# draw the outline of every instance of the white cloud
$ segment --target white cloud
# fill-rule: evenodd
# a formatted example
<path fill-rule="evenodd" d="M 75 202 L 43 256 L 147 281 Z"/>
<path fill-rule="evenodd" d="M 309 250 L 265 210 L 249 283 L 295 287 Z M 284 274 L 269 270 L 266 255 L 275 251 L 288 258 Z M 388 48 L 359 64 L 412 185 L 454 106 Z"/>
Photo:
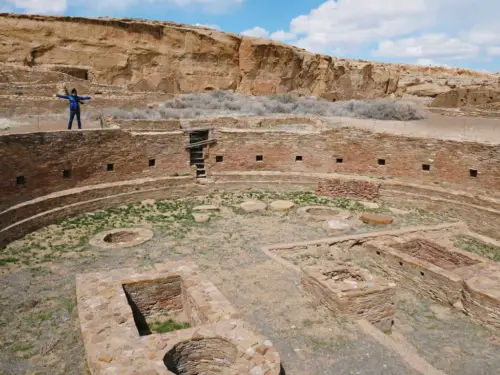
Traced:
<path fill-rule="evenodd" d="M 295 34 L 290 32 L 286 32 L 283 30 L 278 30 L 270 35 L 270 39 L 282 41 L 291 41 L 296 39 L 296 35 Z"/>
<path fill-rule="evenodd" d="M 457 38 L 450 38 L 443 34 L 428 34 L 417 37 L 401 39 L 394 41 L 389 40 L 379 43 L 378 49 L 372 54 L 377 57 L 390 58 L 414 58 L 427 59 L 438 58 L 461 59 L 467 59 L 476 57 L 479 51 L 479 47 L 473 44 L 461 40 Z"/>
<path fill-rule="evenodd" d="M 300 47 L 317 52 L 326 52 L 333 48 L 350 46 L 406 34 L 416 31 L 421 25 L 431 22 L 423 16 L 427 13 L 426 0 L 414 0 L 410 1 L 392 0 L 342 0 L 338 1 L 328 0 L 306 15 L 302 15 L 292 20 L 290 24 L 290 32 L 300 36 L 296 44 Z"/>
<path fill-rule="evenodd" d="M 487 54 L 497 56 L 496 46 L 500 44 L 500 25 L 497 19 L 500 12 L 500 0 L 485 0 L 478 4 L 478 0 L 326 0 L 308 13 L 292 19 L 288 30 L 280 30 L 273 33 L 266 30 L 258 36 L 270 37 L 279 40 L 291 41 L 294 45 L 318 53 L 332 54 L 340 50 L 351 55 L 374 45 L 378 45 L 378 49 L 372 53 L 376 56 L 387 58 L 429 61 L 435 61 L 482 58 Z"/>
<path fill-rule="evenodd" d="M 467 33 L 462 33 L 462 38 L 472 43 L 480 45 L 489 45 L 493 44 L 500 43 L 500 28 L 493 27 L 485 29 L 476 29 L 471 31 Z"/>
<path fill-rule="evenodd" d="M 200 10 L 209 13 L 217 13 L 226 11 L 235 6 L 243 4 L 246 0 L 89 0 L 81 2 L 87 5 L 94 2 L 94 7 L 102 9 L 110 9 L 108 10 L 118 9 L 123 10 L 132 6 L 165 5 L 178 7 L 188 9 Z"/>
<path fill-rule="evenodd" d="M 241 35 L 245 36 L 263 38 L 269 38 L 270 33 L 265 29 L 261 27 L 258 26 L 251 29 L 247 30 L 246 30 L 240 33 Z"/>
<path fill-rule="evenodd" d="M 216 30 L 221 30 L 221 27 L 219 25 L 213 24 L 204 24 L 196 23 L 195 26 L 201 27 L 208 28 Z"/>
<path fill-rule="evenodd" d="M 29 13 L 39 13 L 43 14 L 50 13 L 63 13 L 71 7 L 87 9 L 92 12 L 113 11 L 117 10 L 122 11 L 130 7 L 137 5 L 167 5 L 185 8 L 193 8 L 197 7 L 201 10 L 211 13 L 215 13 L 224 11 L 234 6 L 243 4 L 245 0 L 90 0 L 78 2 L 74 4 L 66 0 L 0 0 L 5 1 L 13 7 Z"/>
<path fill-rule="evenodd" d="M 500 56 L 500 46 L 492 46 L 487 48 L 487 54 L 490 56 Z"/>
<path fill-rule="evenodd" d="M 64 12 L 67 8 L 67 0 L 7 0 L 7 3 L 15 8 L 20 9 L 27 13 L 49 14 L 50 13 L 60 13 Z"/>
<path fill-rule="evenodd" d="M 446 64 L 442 64 L 438 63 L 431 59 L 425 58 L 420 58 L 416 61 L 416 65 L 426 66 L 443 67 L 448 67 L 450 66 Z"/>
<path fill-rule="evenodd" d="M 296 40 L 296 35 L 292 33 L 281 30 L 271 33 L 267 30 L 258 26 L 251 29 L 243 31 L 244 32 L 239 33 L 244 36 L 255 37 L 275 40 L 277 41 L 281 41 L 285 42 L 286 41 L 290 42 Z"/>

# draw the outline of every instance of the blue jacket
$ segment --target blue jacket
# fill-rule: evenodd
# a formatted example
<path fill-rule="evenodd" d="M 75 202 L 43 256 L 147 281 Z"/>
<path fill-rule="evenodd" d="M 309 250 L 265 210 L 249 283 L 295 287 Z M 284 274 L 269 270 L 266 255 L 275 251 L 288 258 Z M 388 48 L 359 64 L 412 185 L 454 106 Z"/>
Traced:
<path fill-rule="evenodd" d="M 56 97 L 64 99 L 68 99 L 70 104 L 70 109 L 71 111 L 78 110 L 80 109 L 79 102 L 79 101 L 84 100 L 89 100 L 92 98 L 88 96 L 83 97 L 81 96 L 65 95 L 61 95 L 57 94 Z"/>

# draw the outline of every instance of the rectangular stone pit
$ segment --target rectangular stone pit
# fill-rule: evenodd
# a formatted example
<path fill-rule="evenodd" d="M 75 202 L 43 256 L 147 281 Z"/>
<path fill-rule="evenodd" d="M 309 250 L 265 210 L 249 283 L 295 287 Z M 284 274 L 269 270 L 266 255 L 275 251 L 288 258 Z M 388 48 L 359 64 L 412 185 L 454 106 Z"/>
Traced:
<path fill-rule="evenodd" d="M 239 313 L 210 281 L 204 278 L 196 265 L 188 260 L 156 265 L 148 272 L 137 272 L 131 268 L 90 274 L 76 275 L 78 311 L 88 364 L 92 375 L 173 375 L 187 375 L 201 373 L 222 373 L 230 375 L 249 375 L 255 373 L 278 375 L 280 370 L 280 358 L 273 344 L 264 337 L 258 334 L 245 322 L 239 319 Z M 190 323 L 175 327 L 175 331 L 160 333 L 153 331 L 153 325 L 171 319 L 177 323 Z"/>
<path fill-rule="evenodd" d="M 331 265 L 307 266 L 301 268 L 301 283 L 306 291 L 311 294 L 337 316 L 352 320 L 366 319 L 382 331 L 388 331 L 392 328 L 395 309 L 395 284 L 389 282 L 383 278 L 373 275 L 367 271 L 349 263 L 340 263 Z"/>
<path fill-rule="evenodd" d="M 168 277 L 155 279 L 151 279 L 132 282 L 125 282 L 122 284 L 129 304 L 132 310 L 137 328 L 141 336 L 152 334 L 151 324 L 160 323 L 172 318 L 175 322 L 182 323 L 189 323 L 190 326 L 196 326 L 206 323 L 209 319 L 198 308 L 196 303 L 186 290 L 182 277 L 179 275 L 173 275 Z"/>
<path fill-rule="evenodd" d="M 452 305 L 461 300 L 462 294 L 462 283 L 463 279 L 459 271 L 476 265 L 486 260 L 476 255 L 451 247 L 445 247 L 424 239 L 418 238 L 404 242 L 400 242 L 392 240 L 384 242 L 376 242 L 366 245 L 367 249 L 371 250 L 373 264 L 401 286 L 417 292 L 429 298 Z"/>

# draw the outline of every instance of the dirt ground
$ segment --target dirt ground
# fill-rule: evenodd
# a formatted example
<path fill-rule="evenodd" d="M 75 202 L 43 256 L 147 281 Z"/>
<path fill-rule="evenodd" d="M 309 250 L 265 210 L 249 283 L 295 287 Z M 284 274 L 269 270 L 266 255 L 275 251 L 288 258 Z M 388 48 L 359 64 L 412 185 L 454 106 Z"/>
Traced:
<path fill-rule="evenodd" d="M 322 221 L 311 221 L 294 210 L 283 213 L 268 211 L 250 214 L 242 211 L 235 205 L 249 198 L 268 202 L 278 198 L 289 198 L 299 206 L 322 204 L 338 207 L 351 213 L 354 226 L 350 233 L 360 233 L 382 229 L 357 222 L 357 218 L 362 211 L 388 212 L 388 206 L 367 210 L 361 203 L 344 199 L 320 199 L 309 193 L 297 193 L 280 196 L 262 193 L 220 194 L 209 197 L 167 201 L 149 201 L 79 216 L 39 230 L 9 245 L 0 256 L 0 375 L 87 374 L 76 306 L 75 287 L 75 274 L 113 268 L 134 267 L 147 270 L 153 263 L 190 257 L 195 260 L 207 276 L 254 327 L 274 342 L 280 352 L 285 373 L 289 375 L 331 375 L 336 374 L 389 375 L 416 374 L 396 355 L 381 346 L 350 323 L 336 318 L 302 291 L 298 274 L 266 256 L 260 249 L 261 245 L 316 239 L 330 236 Z M 430 363 L 449 374 L 493 375 L 500 366 L 500 336 L 473 323 L 460 314 L 408 293 L 400 293 L 396 326 Z M 88 238 L 103 229 L 142 226 L 154 229 L 155 237 L 145 244 L 125 249 L 106 250 L 89 246 Z M 393 228 L 448 222 L 454 218 L 436 216 L 413 208 L 409 213 L 397 217 Z M 220 211 L 210 213 L 210 223 L 196 224 L 192 217 L 192 208 L 201 203 L 214 203 L 221 207 Z"/>

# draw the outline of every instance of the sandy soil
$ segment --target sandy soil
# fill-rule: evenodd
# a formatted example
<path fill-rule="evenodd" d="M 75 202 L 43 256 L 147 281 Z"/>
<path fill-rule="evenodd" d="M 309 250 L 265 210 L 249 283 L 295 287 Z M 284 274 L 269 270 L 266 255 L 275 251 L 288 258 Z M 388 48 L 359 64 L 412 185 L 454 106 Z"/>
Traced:
<path fill-rule="evenodd" d="M 329 236 L 323 222 L 309 220 L 294 210 L 283 213 L 267 212 L 247 214 L 234 206 L 248 197 L 240 194 L 224 194 L 211 197 L 175 201 L 149 202 L 83 215 L 37 231 L 9 245 L 0 258 L 0 375 L 87 374 L 75 303 L 75 273 L 131 266 L 147 270 L 153 263 L 188 257 L 195 259 L 207 276 L 242 313 L 243 317 L 277 345 L 287 375 L 331 375 L 335 374 L 390 375 L 415 374 L 400 358 L 360 332 L 354 325 L 335 318 L 301 290 L 298 274 L 266 256 L 259 247 L 266 244 L 316 239 Z M 493 374 L 492 370 L 500 367 L 500 338 L 456 313 L 414 296 L 402 294 L 398 306 L 398 325 L 427 360 L 450 375 L 465 375 Z M 97 232 L 115 227 L 135 226 L 152 227 L 156 236 L 149 242 L 133 248 L 110 250 L 94 248 L 88 245 L 88 238 Z M 366 210 L 360 203 L 343 199 L 320 200 L 311 194 L 279 196 L 253 192 L 250 197 L 268 202 L 277 198 L 292 198 L 297 205 L 328 204 L 352 212 L 353 234 L 381 229 L 357 222 L 358 213 Z M 454 218 L 438 217 L 422 210 L 412 209 L 409 214 L 398 217 L 393 228 L 454 221 Z M 210 223 L 196 224 L 191 217 L 192 207 L 201 203 L 214 203 L 221 206 L 220 212 L 213 213 Z M 383 206 L 375 212 L 388 212 L 388 207 Z"/>
<path fill-rule="evenodd" d="M 384 132 L 401 135 L 448 140 L 463 141 L 470 141 L 493 144 L 500 144 L 500 119 L 496 119 L 472 117 L 451 117 L 433 113 L 429 113 L 429 117 L 424 120 L 400 122 L 402 121 L 384 121 L 376 120 L 350 119 L 342 119 L 342 124 L 356 127 L 377 132 Z"/>

